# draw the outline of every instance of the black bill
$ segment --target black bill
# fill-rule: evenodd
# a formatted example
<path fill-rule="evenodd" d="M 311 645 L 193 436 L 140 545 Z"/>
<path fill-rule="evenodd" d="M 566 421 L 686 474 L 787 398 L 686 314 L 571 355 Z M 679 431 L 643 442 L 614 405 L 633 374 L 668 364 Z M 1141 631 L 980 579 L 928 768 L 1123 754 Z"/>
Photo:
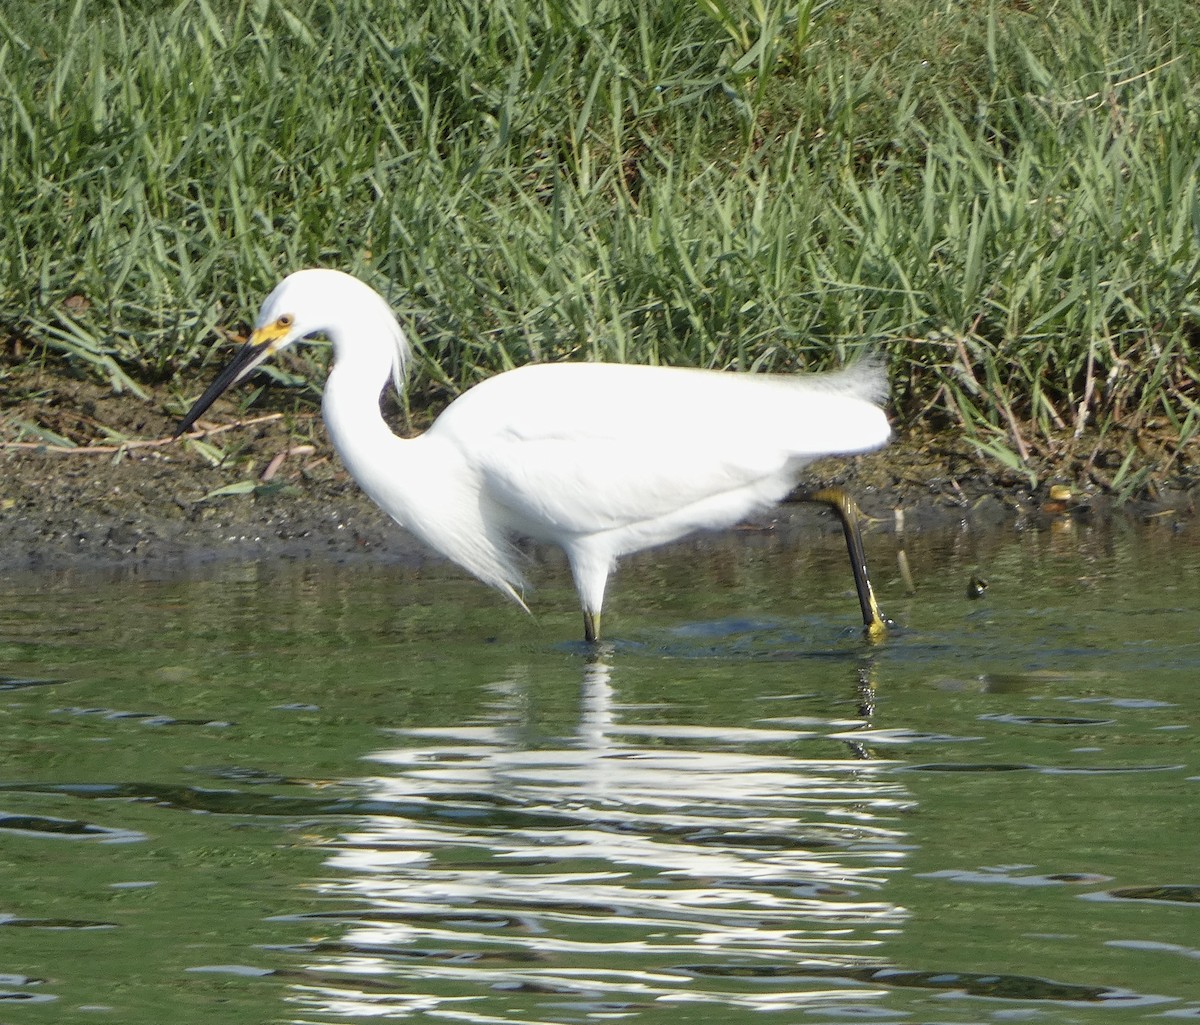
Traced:
<path fill-rule="evenodd" d="M 222 393 L 245 378 L 271 354 L 272 348 L 267 342 L 256 343 L 253 337 L 239 349 L 232 360 L 222 371 L 186 414 L 177 427 L 174 436 L 178 437 L 190 429 L 195 422 L 215 401 Z"/>

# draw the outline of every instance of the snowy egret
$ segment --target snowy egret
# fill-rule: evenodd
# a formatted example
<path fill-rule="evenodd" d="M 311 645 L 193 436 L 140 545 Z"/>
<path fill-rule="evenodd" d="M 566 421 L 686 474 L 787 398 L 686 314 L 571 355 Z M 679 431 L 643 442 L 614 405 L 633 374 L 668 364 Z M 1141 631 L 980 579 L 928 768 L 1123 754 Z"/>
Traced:
<path fill-rule="evenodd" d="M 288 275 L 266 299 L 248 340 L 181 421 L 176 435 L 186 432 L 224 390 L 246 378 L 264 359 L 308 335 L 324 334 L 333 345 L 333 362 L 323 394 L 323 415 L 335 449 L 358 485 L 394 520 L 433 548 L 526 608 L 516 536 L 557 544 L 565 550 L 583 610 L 586 641 L 598 639 L 605 584 L 619 557 L 677 539 L 696 530 L 725 528 L 784 499 L 796 489 L 802 467 L 821 456 L 864 452 L 884 445 L 891 431 L 879 403 L 885 392 L 884 370 L 871 362 L 829 374 L 771 375 L 637 365 L 565 363 L 527 365 L 487 379 L 456 398 L 421 437 L 403 440 L 392 433 L 381 415 L 379 397 L 390 378 L 400 390 L 410 350 L 404 333 L 383 296 L 353 276 L 330 269 L 307 269 Z M 838 487 L 797 493 L 796 498 L 830 505 L 841 518 L 867 633 L 877 637 L 886 630 L 867 573 L 855 502 Z"/>

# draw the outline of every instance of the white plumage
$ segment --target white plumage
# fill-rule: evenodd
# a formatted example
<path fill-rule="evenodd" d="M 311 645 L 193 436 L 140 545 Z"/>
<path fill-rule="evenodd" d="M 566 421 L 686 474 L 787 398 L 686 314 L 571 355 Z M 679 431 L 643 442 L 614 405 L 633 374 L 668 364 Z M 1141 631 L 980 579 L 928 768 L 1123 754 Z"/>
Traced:
<path fill-rule="evenodd" d="M 803 467 L 820 456 L 863 452 L 884 445 L 891 432 L 879 404 L 885 392 L 884 370 L 872 363 L 822 375 L 762 375 L 618 364 L 570 363 L 528 365 L 486 380 L 455 399 L 422 437 L 401 440 L 386 427 L 377 400 L 390 377 L 399 389 L 410 353 L 406 338 L 385 300 L 363 282 L 337 270 L 309 269 L 291 274 L 266 298 L 249 341 L 185 417 L 180 434 L 228 387 L 247 376 L 265 357 L 310 334 L 325 334 L 333 345 L 334 360 L 324 392 L 323 413 L 334 447 L 356 481 L 396 522 L 483 581 L 524 605 L 525 582 L 512 538 L 523 535 L 565 549 L 584 613 L 587 639 L 596 638 L 607 578 L 620 556 L 677 539 L 695 530 L 725 528 L 781 500 L 796 488 Z M 839 509 L 853 558 L 857 530 L 853 502 L 841 492 L 827 491 L 809 497 Z M 871 591 L 863 565 L 859 591 L 868 628 L 881 629 L 883 621 L 871 596 L 871 619 L 863 590 Z"/>

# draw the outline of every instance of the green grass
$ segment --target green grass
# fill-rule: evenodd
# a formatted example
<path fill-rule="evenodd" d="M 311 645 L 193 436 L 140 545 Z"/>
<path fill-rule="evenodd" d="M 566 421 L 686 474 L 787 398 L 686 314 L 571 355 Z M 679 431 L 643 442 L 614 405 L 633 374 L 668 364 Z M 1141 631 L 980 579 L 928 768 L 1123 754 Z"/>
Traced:
<path fill-rule="evenodd" d="M 1200 26 L 1191 0 L 796 2 L 761 0 L 425 0 L 216 0 L 32 3 L 0 12 L 0 334 L 11 352 L 101 375 L 121 390 L 168 382 L 192 395 L 218 333 L 239 330 L 283 272 L 316 263 L 360 273 L 387 294 L 423 349 L 411 401 L 432 406 L 484 376 L 530 360 L 582 358 L 773 370 L 826 365 L 868 346 L 889 354 L 897 421 L 912 428 L 965 430 L 982 453 L 1019 473 L 1091 474 L 1123 494 L 1179 465 L 1198 429 L 1200 318 L 1200 103 Z M 0 356 L 0 386 L 21 369 Z"/>

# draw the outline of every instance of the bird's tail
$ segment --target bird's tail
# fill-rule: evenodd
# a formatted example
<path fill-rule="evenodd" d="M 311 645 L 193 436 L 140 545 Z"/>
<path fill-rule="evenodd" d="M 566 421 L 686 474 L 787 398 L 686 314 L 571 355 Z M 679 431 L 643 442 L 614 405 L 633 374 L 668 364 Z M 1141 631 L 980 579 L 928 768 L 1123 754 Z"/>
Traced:
<path fill-rule="evenodd" d="M 880 354 L 872 354 L 840 370 L 812 375 L 810 379 L 811 383 L 833 393 L 850 396 L 879 405 L 885 401 L 888 393 L 887 368 L 884 357 Z"/>

